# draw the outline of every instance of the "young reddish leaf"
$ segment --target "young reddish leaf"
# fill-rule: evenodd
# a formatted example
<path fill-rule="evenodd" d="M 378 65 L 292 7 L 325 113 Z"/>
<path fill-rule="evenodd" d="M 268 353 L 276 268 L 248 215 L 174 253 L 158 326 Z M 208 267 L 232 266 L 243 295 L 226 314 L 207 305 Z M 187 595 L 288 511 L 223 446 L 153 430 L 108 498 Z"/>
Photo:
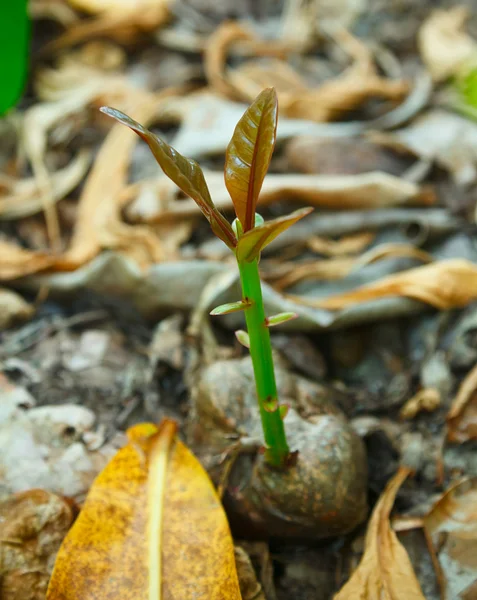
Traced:
<path fill-rule="evenodd" d="M 268 169 L 275 144 L 278 109 L 276 92 L 274 88 L 268 88 L 263 91 L 246 111 L 238 123 L 226 152 L 225 171 L 225 183 L 233 202 L 236 214 L 246 232 L 254 227 L 255 209 L 264 178 Z"/>
<path fill-rule="evenodd" d="M 193 598 L 197 600 L 241 600 L 234 558 L 233 543 L 225 513 L 212 483 L 197 459 L 176 436 L 176 426 L 172 421 L 164 420 L 159 427 L 148 423 L 135 426 L 128 431 L 129 443 L 118 452 L 94 482 L 79 516 L 67 535 L 58 554 L 47 594 L 47 600 L 168 600 Z"/>
<path fill-rule="evenodd" d="M 236 251 L 236 257 L 239 262 L 247 261 L 251 261 L 258 257 L 262 249 L 274 240 L 279 234 L 287 229 L 296 222 L 309 214 L 314 208 L 306 208 L 295 211 L 287 216 L 282 217 L 266 222 L 262 225 L 244 233 L 238 241 Z"/>
<path fill-rule="evenodd" d="M 103 106 L 100 111 L 132 129 L 136 133 L 147 143 L 158 163 L 166 175 L 187 195 L 193 199 L 209 222 L 213 231 L 229 248 L 233 249 L 236 245 L 236 238 L 230 224 L 216 208 L 212 200 L 201 168 L 195 160 L 184 157 L 177 151 L 140 124 L 118 110 Z"/>
<path fill-rule="evenodd" d="M 217 307 L 213 309 L 210 313 L 210 315 L 215 316 L 228 314 L 240 311 L 245 309 L 252 304 L 249 302 L 242 301 L 224 304 Z"/>
<path fill-rule="evenodd" d="M 267 327 L 275 326 L 289 321 L 298 318 L 298 314 L 294 312 L 282 312 L 284 313 L 279 313 L 266 318 L 266 323 Z"/>

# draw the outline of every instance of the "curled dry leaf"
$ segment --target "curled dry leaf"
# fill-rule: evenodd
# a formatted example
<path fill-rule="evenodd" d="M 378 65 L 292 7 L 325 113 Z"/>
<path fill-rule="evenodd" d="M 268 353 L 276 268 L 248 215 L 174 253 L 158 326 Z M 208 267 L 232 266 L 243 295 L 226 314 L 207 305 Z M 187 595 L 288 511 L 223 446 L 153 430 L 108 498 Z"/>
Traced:
<path fill-rule="evenodd" d="M 30 0 L 29 5 L 29 14 L 33 20 L 40 19 L 49 19 L 57 22 L 66 27 L 70 26 L 78 21 L 80 17 L 76 13 L 72 8 L 62 1 L 54 0 Z"/>
<path fill-rule="evenodd" d="M 74 518 L 74 511 L 72 505 L 64 499 L 50 492 L 35 489 L 9 496 L 0 503 L 0 521 L 1 525 L 0 546 L 0 575 L 2 599 L 29 600 L 44 600 L 49 578 L 52 570 L 56 554 Z"/>
<path fill-rule="evenodd" d="M 339 119 L 347 112 L 359 106 L 366 100 L 373 97 L 399 101 L 408 91 L 408 84 L 402 81 L 386 79 L 377 74 L 371 51 L 355 38 L 342 29 L 335 34 L 337 41 L 352 58 L 354 62 L 342 75 L 315 88 L 310 88 L 307 84 L 285 61 L 275 60 L 268 64 L 252 60 L 235 69 L 226 69 L 227 51 L 232 42 L 244 39 L 250 39 L 252 34 L 246 30 L 235 32 L 235 38 L 225 35 L 221 35 L 220 28 L 208 42 L 205 57 L 205 69 L 210 84 L 233 99 L 239 98 L 243 100 L 252 101 L 263 88 L 276 87 L 279 100 L 280 112 L 287 116 L 321 122 Z M 264 56 L 270 53 L 258 50 L 256 54 Z M 220 27 L 229 28 L 226 23 Z"/>
<path fill-rule="evenodd" d="M 128 431 L 129 443 L 121 449 L 95 481 L 79 516 L 60 549 L 47 593 L 47 600 L 81 600 L 115 598 L 142 600 L 171 600 L 177 598 L 194 598 L 206 600 L 241 600 L 234 558 L 234 549 L 226 517 L 212 483 L 198 461 L 176 437 L 176 425 L 166 419 L 157 427 L 151 424 L 138 425 Z"/>
<path fill-rule="evenodd" d="M 4 177 L 1 182 L 2 187 L 6 188 L 6 193 L 0 194 L 0 220 L 12 220 L 36 214 L 45 208 L 45 203 L 55 203 L 63 198 L 79 184 L 89 167 L 91 156 L 90 152 L 83 150 L 65 167 L 49 174 L 48 183 L 49 193 L 47 198 L 42 197 L 45 190 L 41 188 L 37 177 L 9 181 Z"/>
<path fill-rule="evenodd" d="M 419 50 L 423 61 L 435 81 L 439 82 L 458 74 L 459 70 L 468 62 L 477 59 L 477 42 L 464 31 L 464 25 L 469 16 L 468 8 L 464 6 L 455 6 L 447 10 L 436 10 L 425 20 L 420 29 L 418 35 Z"/>
<path fill-rule="evenodd" d="M 308 306 L 333 310 L 339 310 L 352 305 L 391 296 L 403 296 L 424 302 L 440 310 L 447 310 L 465 306 L 477 298 L 477 266 L 467 260 L 453 259 L 441 261 L 388 276 L 374 283 L 360 287 L 353 291 L 323 299 L 310 299 L 296 296 L 292 297 L 295 301 Z"/>
<path fill-rule="evenodd" d="M 68 0 L 70 4 L 79 9 L 91 13 L 93 17 L 74 25 L 48 45 L 49 51 L 72 45 L 95 36 L 106 36 L 124 44 L 134 42 L 144 32 L 152 31 L 167 23 L 171 16 L 171 11 L 175 0 L 139 0 L 132 3 L 126 0 Z"/>
<path fill-rule="evenodd" d="M 375 507 L 367 529 L 364 554 L 360 563 L 350 579 L 340 591 L 334 596 L 334 600 L 404 600 L 425 600 L 419 584 L 406 551 L 399 541 L 390 524 L 389 518 L 396 495 L 400 487 L 411 471 L 402 466 L 387 486 Z"/>
<path fill-rule="evenodd" d="M 439 561 L 440 569 L 440 577 L 444 587 L 442 591 L 443 597 L 449 600 L 456 598 L 467 600 L 471 600 L 476 597 L 477 583 L 477 478 L 473 477 L 460 482 L 449 488 L 436 503 L 424 518 L 424 527 L 433 545 Z"/>
<path fill-rule="evenodd" d="M 477 364 L 467 375 L 460 386 L 456 396 L 453 401 L 447 416 L 447 422 L 448 430 L 447 437 L 450 442 L 462 443 L 477 438 L 477 422 L 476 418 L 477 412 Z"/>
<path fill-rule="evenodd" d="M 400 411 L 400 417 L 403 419 L 413 419 L 419 412 L 423 411 L 432 412 L 438 408 L 441 402 L 441 395 L 438 389 L 434 388 L 425 388 L 420 390 L 411 398 L 407 401 Z"/>

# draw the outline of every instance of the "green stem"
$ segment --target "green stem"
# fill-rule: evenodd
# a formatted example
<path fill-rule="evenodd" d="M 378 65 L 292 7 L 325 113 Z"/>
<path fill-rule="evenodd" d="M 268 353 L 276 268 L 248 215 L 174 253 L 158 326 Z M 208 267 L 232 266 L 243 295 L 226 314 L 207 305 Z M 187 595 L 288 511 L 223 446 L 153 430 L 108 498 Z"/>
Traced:
<path fill-rule="evenodd" d="M 289 449 L 286 438 L 283 420 L 278 409 L 278 399 L 273 360 L 269 329 L 266 324 L 258 266 L 258 259 L 251 262 L 238 263 L 242 287 L 243 299 L 252 303 L 245 310 L 246 321 L 250 343 L 250 350 L 255 378 L 257 394 L 266 448 L 265 456 L 268 463 L 274 466 L 283 466 L 289 455 Z"/>

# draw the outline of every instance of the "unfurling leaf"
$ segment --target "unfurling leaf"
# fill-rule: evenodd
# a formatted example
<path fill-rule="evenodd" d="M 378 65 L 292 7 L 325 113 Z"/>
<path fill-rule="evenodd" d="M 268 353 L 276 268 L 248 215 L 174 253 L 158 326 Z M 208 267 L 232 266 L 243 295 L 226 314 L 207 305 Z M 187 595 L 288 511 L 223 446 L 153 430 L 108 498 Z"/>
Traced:
<path fill-rule="evenodd" d="M 238 123 L 226 151 L 225 172 L 225 184 L 233 202 L 236 214 L 246 232 L 254 227 L 255 211 L 260 191 L 270 163 L 275 144 L 278 112 L 276 91 L 272 88 L 268 88 L 261 92 L 244 114 Z"/>
<path fill-rule="evenodd" d="M 213 309 L 210 313 L 210 315 L 215 316 L 228 314 L 244 310 L 252 304 L 243 300 L 235 302 L 224 304 L 217 307 Z"/>
<path fill-rule="evenodd" d="M 410 561 L 408 554 L 399 541 L 389 522 L 390 513 L 398 490 L 411 471 L 402 466 L 397 473 L 388 484 L 375 507 L 367 529 L 364 554 L 357 568 L 343 588 L 334 596 L 334 600 L 425 600 Z"/>
<path fill-rule="evenodd" d="M 285 323 L 291 320 L 298 318 L 298 314 L 294 312 L 282 312 L 284 313 L 279 313 L 266 318 L 266 323 L 267 327 L 270 327 Z"/>
<path fill-rule="evenodd" d="M 235 335 L 240 344 L 249 349 L 250 347 L 250 340 L 249 335 L 246 331 L 242 330 L 236 330 Z"/>
<path fill-rule="evenodd" d="M 129 443 L 119 451 L 95 481 L 78 518 L 66 537 L 57 557 L 46 600 L 168 600 L 193 598 L 199 600 L 241 600 L 234 560 L 233 544 L 226 517 L 211 481 L 196 458 L 176 437 L 176 426 L 172 421 L 164 420 L 159 427 L 151 424 L 137 425 L 128 431 Z"/>
<path fill-rule="evenodd" d="M 212 200 L 201 168 L 196 161 L 184 157 L 177 151 L 140 124 L 118 110 L 107 107 L 101 107 L 101 112 L 114 118 L 121 123 L 129 127 L 147 143 L 158 163 L 166 175 L 187 195 L 193 199 L 209 222 L 213 231 L 229 248 L 233 249 L 236 245 L 236 238 L 230 224 L 216 208 Z"/>
<path fill-rule="evenodd" d="M 308 215 L 314 208 L 304 208 L 293 212 L 287 216 L 280 217 L 268 222 L 245 233 L 241 237 L 238 242 L 236 250 L 236 257 L 239 262 L 246 261 L 251 261 L 258 257 L 262 249 L 274 240 L 277 236 L 299 220 Z"/>
<path fill-rule="evenodd" d="M 267 398 L 263 403 L 263 406 L 264 410 L 271 413 L 277 411 L 279 408 L 278 399 L 275 397 L 271 398 Z"/>

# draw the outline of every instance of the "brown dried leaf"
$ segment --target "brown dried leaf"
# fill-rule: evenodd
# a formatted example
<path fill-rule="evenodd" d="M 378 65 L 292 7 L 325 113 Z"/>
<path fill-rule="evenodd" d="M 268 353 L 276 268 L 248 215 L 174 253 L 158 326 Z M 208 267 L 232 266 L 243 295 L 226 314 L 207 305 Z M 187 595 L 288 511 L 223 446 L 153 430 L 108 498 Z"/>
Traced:
<path fill-rule="evenodd" d="M 448 428 L 447 437 L 450 442 L 462 443 L 473 439 L 477 439 L 477 365 L 467 375 L 460 386 L 456 396 L 453 401 L 447 416 L 447 424 Z"/>
<path fill-rule="evenodd" d="M 404 600 L 425 600 L 408 556 L 390 525 L 389 518 L 396 494 L 402 484 L 411 471 L 402 466 L 387 486 L 375 507 L 367 529 L 364 555 L 356 570 L 342 589 L 334 596 L 334 600 Z"/>
<path fill-rule="evenodd" d="M 56 553 L 74 518 L 74 512 L 71 505 L 62 498 L 52 493 L 41 490 L 31 490 L 9 496 L 0 503 L 0 521 L 1 525 L 0 546 L 0 575 L 2 599 L 29 600 L 44 600 L 47 586 Z"/>
<path fill-rule="evenodd" d="M 424 527 L 432 543 L 439 560 L 438 567 L 438 574 L 444 587 L 442 591 L 443 597 L 449 600 L 456 598 L 467 600 L 472 600 L 475 596 L 477 581 L 477 477 L 467 479 L 451 486 L 434 505 L 424 519 Z"/>
<path fill-rule="evenodd" d="M 447 10 L 436 10 L 425 20 L 420 29 L 418 35 L 419 50 L 424 63 L 431 74 L 434 81 L 439 82 L 458 74 L 459 70 L 468 62 L 477 58 L 477 42 L 464 32 L 464 25 L 469 16 L 469 9 L 465 6 L 455 6 Z"/>
<path fill-rule="evenodd" d="M 298 303 L 309 306 L 334 310 L 339 310 L 363 302 L 391 296 L 403 296 L 424 302 L 440 310 L 446 310 L 465 306 L 477 298 L 477 266 L 467 260 L 459 259 L 453 259 L 438 262 L 391 275 L 371 284 L 360 287 L 350 292 L 323 299 L 314 300 L 296 296 L 291 297 Z"/>
<path fill-rule="evenodd" d="M 272 88 L 262 91 L 245 112 L 236 127 L 226 151 L 224 174 L 225 184 L 233 202 L 237 217 L 241 223 L 245 233 L 254 227 L 256 207 L 265 176 L 268 169 L 275 145 L 278 111 L 276 91 Z"/>

